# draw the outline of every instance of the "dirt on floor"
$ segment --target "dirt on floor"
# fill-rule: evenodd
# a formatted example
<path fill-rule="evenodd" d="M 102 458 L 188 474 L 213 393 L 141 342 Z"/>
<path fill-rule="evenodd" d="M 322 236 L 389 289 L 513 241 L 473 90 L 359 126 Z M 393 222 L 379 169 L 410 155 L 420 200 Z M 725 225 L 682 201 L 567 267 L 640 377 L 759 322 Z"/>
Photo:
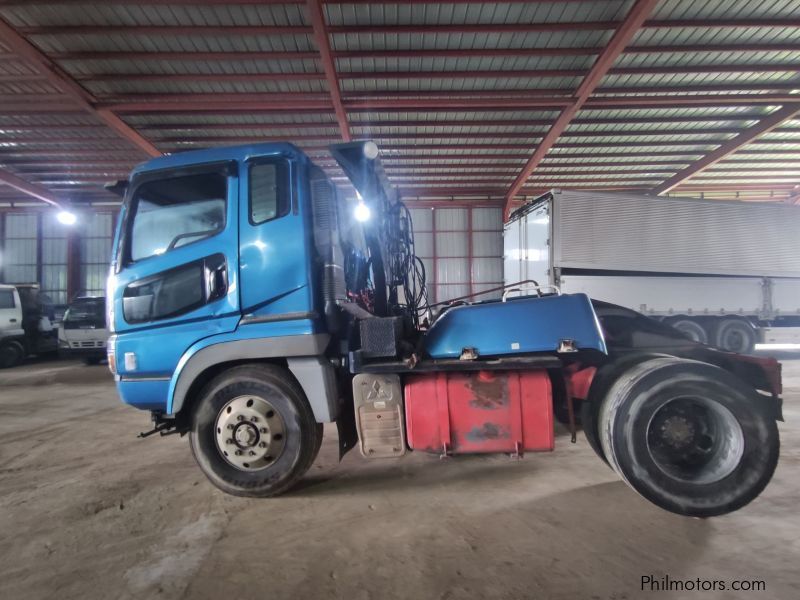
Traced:
<path fill-rule="evenodd" d="M 765 598 L 800 598 L 800 520 L 797 507 L 800 476 L 800 359 L 785 362 L 785 423 L 781 423 L 782 457 L 772 483 L 754 503 L 731 515 L 705 520 L 684 518 L 657 509 L 629 489 L 595 456 L 581 435 L 574 446 L 561 431 L 553 454 L 529 455 L 519 462 L 504 456 L 438 458 L 414 453 L 402 459 L 366 461 L 354 450 L 339 464 L 335 428 L 328 428 L 318 461 L 294 492 L 274 500 L 231 498 L 211 487 L 194 463 L 185 437 L 136 439 L 136 434 L 149 427 L 147 414 L 119 404 L 108 369 L 67 362 L 42 363 L 0 372 L 0 599 L 208 598 L 268 599 L 343 598 L 350 600 L 500 598 L 504 599 Z M 729 588 L 734 581 L 763 581 L 765 591 L 667 592 L 642 591 L 642 577 L 653 579 L 722 581 Z"/>

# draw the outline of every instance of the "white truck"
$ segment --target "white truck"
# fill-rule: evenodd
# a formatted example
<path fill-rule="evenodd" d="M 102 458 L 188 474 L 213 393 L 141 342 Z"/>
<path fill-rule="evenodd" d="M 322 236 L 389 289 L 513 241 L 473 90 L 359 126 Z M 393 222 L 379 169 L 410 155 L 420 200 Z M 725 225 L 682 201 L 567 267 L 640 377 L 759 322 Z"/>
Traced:
<path fill-rule="evenodd" d="M 79 357 L 88 365 L 96 365 L 106 358 L 106 344 L 109 336 L 105 321 L 106 304 L 103 296 L 80 296 L 72 301 L 66 311 L 58 330 L 59 353 L 69 357 Z"/>
<path fill-rule="evenodd" d="M 553 190 L 513 212 L 504 227 L 504 276 L 506 284 L 529 280 L 555 287 L 566 293 L 583 292 L 596 299 L 618 304 L 666 321 L 694 340 L 739 353 L 750 353 L 757 343 L 783 344 L 800 342 L 800 206 L 775 203 L 728 202 L 628 194 Z"/>
<path fill-rule="evenodd" d="M 57 329 L 53 326 L 54 316 L 53 303 L 46 294 L 41 293 L 37 284 L 0 284 L 0 368 L 8 368 L 19 364 L 30 354 L 44 355 L 57 353 Z"/>

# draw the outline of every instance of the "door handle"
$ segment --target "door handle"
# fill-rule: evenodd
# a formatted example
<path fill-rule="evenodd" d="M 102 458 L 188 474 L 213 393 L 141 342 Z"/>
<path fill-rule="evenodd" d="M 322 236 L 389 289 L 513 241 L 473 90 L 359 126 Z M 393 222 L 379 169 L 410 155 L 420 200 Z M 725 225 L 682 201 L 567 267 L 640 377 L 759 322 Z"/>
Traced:
<path fill-rule="evenodd" d="M 17 321 L 17 319 L 15 318 L 10 318 L 9 321 L 11 323 L 16 323 Z"/>
<path fill-rule="evenodd" d="M 208 302 L 222 297 L 227 293 L 227 272 L 226 265 L 224 262 L 207 271 L 207 278 Z"/>

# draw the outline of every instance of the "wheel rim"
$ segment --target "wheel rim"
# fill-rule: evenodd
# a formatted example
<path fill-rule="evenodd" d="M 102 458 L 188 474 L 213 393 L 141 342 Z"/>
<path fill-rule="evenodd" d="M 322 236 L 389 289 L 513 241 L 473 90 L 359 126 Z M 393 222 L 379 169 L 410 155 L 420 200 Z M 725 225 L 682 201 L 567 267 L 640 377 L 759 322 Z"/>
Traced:
<path fill-rule="evenodd" d="M 651 458 L 662 472 L 673 479 L 696 484 L 709 484 L 719 481 L 732 473 L 740 462 L 744 449 L 744 435 L 740 425 L 730 410 L 718 403 L 706 398 L 676 398 L 665 403 L 655 412 L 649 423 L 647 433 L 647 445 Z"/>
<path fill-rule="evenodd" d="M 258 396 L 246 395 L 234 398 L 224 405 L 216 418 L 215 431 L 216 444 L 221 456 L 232 466 L 243 471 L 258 471 L 271 465 L 279 458 L 285 447 L 286 430 L 284 421 L 278 412 L 270 402 Z"/>
<path fill-rule="evenodd" d="M 744 332 L 737 327 L 729 327 L 723 334 L 720 343 L 721 349 L 737 352 L 742 352 L 746 350 L 748 346 L 748 338 Z"/>

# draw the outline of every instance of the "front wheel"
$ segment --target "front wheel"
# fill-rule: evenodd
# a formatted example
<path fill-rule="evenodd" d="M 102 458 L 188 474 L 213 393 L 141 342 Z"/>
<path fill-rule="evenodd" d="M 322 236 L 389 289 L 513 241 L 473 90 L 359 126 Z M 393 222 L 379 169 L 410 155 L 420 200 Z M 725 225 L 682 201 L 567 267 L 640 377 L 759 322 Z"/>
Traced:
<path fill-rule="evenodd" d="M 194 411 L 190 433 L 191 448 L 199 466 L 215 486 L 232 495 L 259 497 L 275 496 L 289 490 L 310 467 L 319 449 L 321 430 L 301 389 L 285 370 L 271 365 L 246 365 L 230 369 L 210 382 L 202 392 Z"/>
<path fill-rule="evenodd" d="M 614 470 L 634 489 L 647 499 L 664 509 L 687 516 L 706 517 L 729 513 L 742 507 L 759 495 L 772 477 L 779 456 L 779 439 L 777 427 L 764 398 L 728 372 L 709 364 L 674 358 L 660 358 L 647 361 L 632 368 L 616 381 L 602 402 L 599 413 L 599 434 L 604 453 Z"/>
<path fill-rule="evenodd" d="M 21 343 L 15 340 L 0 343 L 0 368 L 8 368 L 19 365 L 25 358 L 25 352 Z"/>

